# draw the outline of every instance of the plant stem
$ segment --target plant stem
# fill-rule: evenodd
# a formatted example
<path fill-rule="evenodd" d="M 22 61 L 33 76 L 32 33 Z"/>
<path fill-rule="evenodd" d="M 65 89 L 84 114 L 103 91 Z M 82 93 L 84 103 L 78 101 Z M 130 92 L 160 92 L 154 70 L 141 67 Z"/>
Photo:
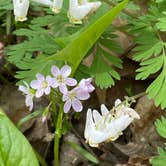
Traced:
<path fill-rule="evenodd" d="M 63 111 L 63 103 L 61 103 L 59 109 L 59 113 L 57 119 L 56 128 L 54 142 L 54 166 L 58 166 L 59 164 L 59 141 L 62 135 L 62 125 Z"/>
<path fill-rule="evenodd" d="M 9 10 L 7 11 L 6 20 L 6 34 L 9 35 L 11 31 L 11 10 Z"/>

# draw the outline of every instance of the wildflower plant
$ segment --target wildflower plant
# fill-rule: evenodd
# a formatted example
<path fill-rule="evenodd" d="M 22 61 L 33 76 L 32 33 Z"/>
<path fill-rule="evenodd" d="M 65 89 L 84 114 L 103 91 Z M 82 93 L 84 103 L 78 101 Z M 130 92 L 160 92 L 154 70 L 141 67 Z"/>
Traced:
<path fill-rule="evenodd" d="M 0 5 L 0 18 L 2 18 L 3 25 L 6 25 L 6 30 L 7 34 L 11 34 L 11 29 L 15 29 L 14 34 L 17 36 L 24 36 L 20 42 L 7 48 L 8 61 L 16 66 L 18 70 L 15 77 L 20 80 L 18 81 L 19 90 L 25 95 L 25 103 L 33 115 L 38 111 L 33 112 L 34 104 L 34 100 L 46 96 L 49 98 L 49 103 L 42 113 L 42 121 L 45 122 L 51 113 L 55 129 L 54 152 L 55 166 L 58 166 L 59 145 L 59 141 L 63 133 L 63 123 L 68 117 L 72 111 L 77 112 L 85 111 L 82 102 L 89 99 L 91 94 L 95 89 L 95 85 L 101 88 L 107 88 L 115 85 L 115 80 L 120 80 L 120 75 L 116 69 L 122 69 L 122 55 L 132 51 L 134 52 L 132 59 L 141 64 L 137 71 L 136 80 L 146 80 L 151 74 L 155 74 L 154 79 L 147 88 L 146 92 L 149 98 L 154 98 L 156 106 L 161 106 L 162 109 L 166 108 L 165 92 L 166 88 L 165 74 L 166 68 L 165 44 L 164 34 L 166 30 L 165 11 L 166 4 L 164 0 L 151 0 L 148 6 L 147 13 L 138 14 L 139 7 L 131 1 L 121 15 L 119 15 L 120 11 L 126 6 L 129 0 L 123 0 L 120 4 L 118 0 L 101 2 L 103 1 L 96 0 L 92 1 L 84 0 L 71 0 L 67 1 L 59 0 L 12 0 L 11 2 L 7 0 L 1 0 Z M 101 114 L 96 110 L 87 110 L 87 116 L 84 135 L 88 144 L 93 147 L 99 147 L 100 143 L 116 140 L 130 124 L 135 119 L 140 119 L 139 115 L 132 109 L 128 103 L 116 99 L 114 108 L 109 110 L 103 105 L 101 105 Z M 130 50 L 124 51 L 116 40 L 117 36 L 115 31 L 117 29 L 133 37 L 134 46 L 133 44 Z M 165 118 L 156 121 L 156 128 L 160 135 L 165 138 Z M 157 156 L 151 161 L 153 165 L 158 165 L 165 156 L 165 149 L 159 148 L 159 156 Z M 110 25 L 117 15 L 124 19 L 126 24 L 121 27 L 117 27 Z M 90 56 L 94 56 L 91 62 L 87 67 L 82 61 Z M 34 17 L 30 10 L 37 12 L 40 10 L 42 16 Z M 4 115 L 0 115 L 0 120 L 3 120 Z M 35 160 L 34 166 L 39 166 Z M 14 19 L 11 13 L 11 10 L 14 14 Z M 9 164 L 14 166 L 15 162 Z M 5 119 L 5 124 L 9 121 Z M 110 9 L 110 6 L 116 6 Z M 31 153 L 34 158 L 31 148 Z"/>

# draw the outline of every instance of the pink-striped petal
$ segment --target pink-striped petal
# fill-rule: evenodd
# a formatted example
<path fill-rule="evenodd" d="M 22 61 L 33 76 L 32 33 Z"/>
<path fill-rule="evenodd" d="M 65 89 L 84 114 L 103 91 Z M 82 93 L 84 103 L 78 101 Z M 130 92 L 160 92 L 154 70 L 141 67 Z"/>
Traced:
<path fill-rule="evenodd" d="M 66 94 L 64 94 L 62 98 L 62 100 L 63 102 L 69 99 L 68 95 Z"/>
<path fill-rule="evenodd" d="M 64 112 L 67 113 L 68 113 L 71 107 L 71 103 L 72 105 L 71 100 L 67 100 L 64 105 Z"/>
<path fill-rule="evenodd" d="M 49 87 L 47 87 L 44 91 L 46 95 L 50 94 L 51 88 Z"/>
<path fill-rule="evenodd" d="M 40 98 L 43 94 L 44 93 L 43 89 L 39 89 L 36 91 L 36 95 L 35 93 L 36 98 Z"/>
<path fill-rule="evenodd" d="M 24 92 L 22 93 L 28 94 L 29 92 L 27 87 L 20 85 L 19 87 L 19 91 Z"/>
<path fill-rule="evenodd" d="M 77 94 L 77 98 L 80 100 L 87 100 L 90 96 L 88 92 L 80 89 L 79 88 L 76 92 Z"/>
<path fill-rule="evenodd" d="M 61 73 L 64 77 L 68 77 L 70 75 L 71 71 L 71 67 L 67 65 L 63 66 L 61 69 Z"/>
<path fill-rule="evenodd" d="M 54 74 L 52 75 L 56 77 L 57 76 L 60 74 L 60 71 L 58 67 L 54 66 L 52 66 L 51 71 L 52 74 Z"/>
<path fill-rule="evenodd" d="M 71 78 L 66 78 L 66 84 L 69 86 L 74 86 L 78 83 L 77 82 L 75 79 Z"/>
<path fill-rule="evenodd" d="M 67 88 L 65 84 L 61 84 L 59 87 L 59 89 L 62 94 L 66 94 L 68 92 Z"/>
<path fill-rule="evenodd" d="M 34 89 L 38 89 L 40 87 L 41 83 L 37 80 L 33 80 L 32 82 L 31 80 L 30 86 Z"/>
<path fill-rule="evenodd" d="M 73 109 L 77 112 L 81 112 L 83 108 L 82 104 L 79 100 L 75 99 L 76 100 L 72 101 L 72 105 Z"/>
<path fill-rule="evenodd" d="M 37 75 L 36 73 L 37 80 L 39 80 L 41 82 L 45 80 L 45 79 L 44 75 L 43 75 L 39 73 Z"/>

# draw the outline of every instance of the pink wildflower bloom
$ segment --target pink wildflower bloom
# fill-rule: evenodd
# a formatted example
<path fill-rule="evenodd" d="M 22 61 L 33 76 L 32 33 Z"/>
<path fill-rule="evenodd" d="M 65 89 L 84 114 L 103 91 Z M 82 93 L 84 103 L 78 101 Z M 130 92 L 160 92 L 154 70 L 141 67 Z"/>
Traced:
<path fill-rule="evenodd" d="M 71 74 L 71 67 L 67 65 L 66 65 L 64 66 L 60 69 L 58 67 L 54 66 L 52 66 L 51 71 L 54 77 L 55 77 L 55 81 L 56 81 L 59 87 L 60 92 L 63 94 L 67 93 L 67 87 L 66 85 L 70 86 L 74 86 L 78 83 L 77 82 L 75 79 L 67 77 Z"/>
<path fill-rule="evenodd" d="M 73 89 L 64 94 L 62 100 L 65 101 L 64 108 L 64 112 L 67 113 L 68 113 L 71 107 L 77 112 L 81 112 L 83 108 L 82 103 L 81 104 L 80 100 L 86 100 L 90 97 L 89 93 L 88 93 L 85 91 L 81 91 L 80 88 L 77 87 Z"/>
<path fill-rule="evenodd" d="M 83 89 L 89 93 L 93 92 L 95 89 L 95 87 L 91 84 L 92 80 L 92 78 L 87 78 L 89 79 L 82 79 L 79 84 L 79 87 Z"/>
<path fill-rule="evenodd" d="M 42 96 L 44 94 L 48 95 L 49 93 L 50 95 L 51 87 L 57 88 L 56 87 L 58 86 L 51 76 L 47 76 L 46 79 L 42 74 L 38 74 L 36 75 L 37 79 L 38 80 L 33 80 L 30 84 L 31 87 L 36 90 L 36 92 L 35 96 L 38 98 Z"/>
<path fill-rule="evenodd" d="M 29 85 L 25 82 L 24 81 L 25 86 L 21 85 L 19 86 L 19 90 L 23 92 L 24 93 L 26 97 L 24 98 L 26 98 L 25 101 L 26 106 L 30 108 L 29 109 L 31 112 L 33 108 L 33 98 L 35 95 L 35 91 L 29 87 Z"/>

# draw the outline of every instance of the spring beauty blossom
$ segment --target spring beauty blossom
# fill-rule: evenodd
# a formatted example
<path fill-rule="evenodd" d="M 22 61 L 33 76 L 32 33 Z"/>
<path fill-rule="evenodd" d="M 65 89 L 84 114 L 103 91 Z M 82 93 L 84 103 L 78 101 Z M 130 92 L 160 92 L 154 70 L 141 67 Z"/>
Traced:
<path fill-rule="evenodd" d="M 33 80 L 30 84 L 31 87 L 36 90 L 35 96 L 38 98 L 42 96 L 44 94 L 49 95 L 51 90 L 51 86 L 52 87 L 56 88 L 58 86 L 51 76 L 46 76 L 46 77 L 45 79 L 44 75 L 38 73 L 36 76 L 37 78 L 37 80 Z"/>
<path fill-rule="evenodd" d="M 19 88 L 20 91 L 24 93 L 22 94 L 25 94 L 25 103 L 28 108 L 29 106 L 29 110 L 32 111 L 33 107 L 33 99 L 35 95 L 35 91 L 29 87 L 29 85 L 25 82 L 24 81 L 25 87 L 24 85 L 20 85 Z"/>
<path fill-rule="evenodd" d="M 68 113 L 71 107 L 77 112 L 81 112 L 83 108 L 81 101 L 86 100 L 90 97 L 90 96 L 89 92 L 90 93 L 95 89 L 91 83 L 92 79 L 90 78 L 86 79 L 82 79 L 78 85 L 78 86 L 64 94 L 62 100 L 65 102 L 64 107 L 64 112 L 67 113 Z"/>
<path fill-rule="evenodd" d="M 131 108 L 126 104 L 123 104 L 119 99 L 115 101 L 115 107 L 110 111 L 109 112 L 105 105 L 102 104 L 101 107 L 101 114 L 96 110 L 94 110 L 88 109 L 86 118 L 86 122 L 84 134 L 86 141 L 90 146 L 94 147 L 98 147 L 100 143 L 117 140 L 116 139 L 121 135 L 122 135 L 122 131 L 126 129 L 134 119 L 140 119 L 140 117 L 136 112 L 136 111 Z"/>
<path fill-rule="evenodd" d="M 67 65 L 63 66 L 60 70 L 57 66 L 52 66 L 51 71 L 51 72 L 55 79 L 54 81 L 56 82 L 59 88 L 60 92 L 64 94 L 67 93 L 67 85 L 70 86 L 74 86 L 78 83 L 77 82 L 74 78 L 70 78 L 68 77 L 71 73 L 71 67 Z"/>
<path fill-rule="evenodd" d="M 61 97 L 62 102 L 66 102 L 64 104 L 64 112 L 67 114 L 72 107 L 75 112 L 81 112 L 83 108 L 81 101 L 86 100 L 90 97 L 90 93 L 95 89 L 93 85 L 92 84 L 92 78 L 82 79 L 77 85 L 77 81 L 73 78 L 69 77 L 71 73 L 71 67 L 67 65 L 65 65 L 60 69 L 56 66 L 55 65 L 51 67 L 51 70 L 52 76 L 50 75 L 45 76 L 39 73 L 35 74 L 37 79 L 30 82 L 30 86 L 25 82 L 26 86 L 20 85 L 18 89 L 24 93 L 26 97 L 26 101 L 25 101 L 27 108 L 28 106 L 31 111 L 33 108 L 33 99 L 34 97 L 39 98 L 43 96 L 44 95 L 49 95 L 51 91 L 51 89 L 55 89 L 56 91 L 62 98 Z M 73 89 L 70 88 L 75 86 Z M 69 88 L 71 89 L 69 91 L 68 88 Z"/>

